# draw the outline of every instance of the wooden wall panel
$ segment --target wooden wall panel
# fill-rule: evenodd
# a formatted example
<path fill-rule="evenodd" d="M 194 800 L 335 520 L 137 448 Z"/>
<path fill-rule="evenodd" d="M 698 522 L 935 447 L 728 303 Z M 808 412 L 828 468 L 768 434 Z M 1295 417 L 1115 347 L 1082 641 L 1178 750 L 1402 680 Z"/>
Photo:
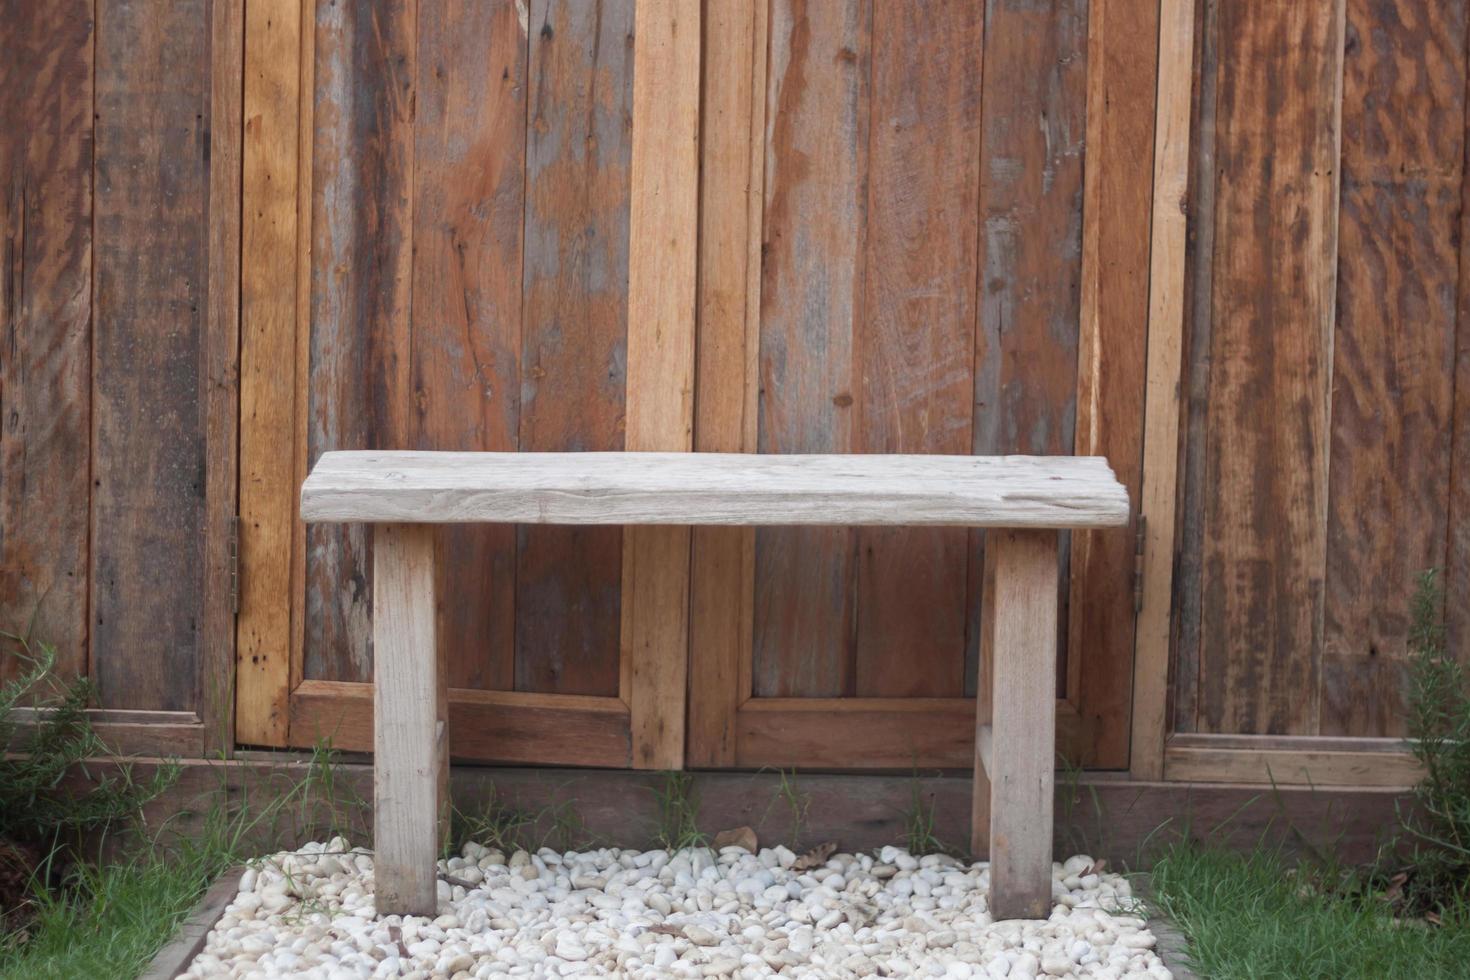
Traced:
<path fill-rule="evenodd" d="M 855 387 L 853 333 L 861 311 L 867 200 L 861 184 L 867 168 L 870 61 L 870 5 L 859 1 L 776 0 L 771 7 L 766 116 L 767 123 L 761 296 L 759 446 L 761 452 L 841 452 L 853 449 Z M 758 529 L 756 537 L 756 597 L 753 648 L 754 690 L 760 696 L 817 696 L 854 693 L 854 532 L 846 528 Z"/>
<path fill-rule="evenodd" d="M 536 0 L 530 4 L 529 132 L 527 136 L 523 353 L 521 371 L 520 449 L 528 451 L 622 450 L 626 363 L 628 228 L 627 189 L 631 152 L 633 3 L 616 0 Z M 533 526 L 520 529 L 517 581 L 516 689 L 549 693 L 612 695 L 618 691 L 621 590 L 621 529 Z"/>
<path fill-rule="evenodd" d="M 517 448 L 519 427 L 522 299 L 521 245 L 524 205 L 526 39 L 514 1 L 455 0 L 420 18 L 414 161 L 414 266 L 412 283 L 414 447 L 427 449 L 508 451 Z M 481 525 L 437 529 L 436 593 L 447 598 L 439 604 L 438 638 L 449 655 L 449 683 L 452 687 L 507 690 L 514 685 L 516 535 L 514 527 Z"/>
<path fill-rule="evenodd" d="M 966 453 L 971 445 L 977 256 L 983 9 L 967 0 L 925 5 L 875 3 L 872 18 L 872 64 L 862 316 L 855 329 L 856 451 Z M 953 697 L 963 695 L 968 533 L 962 529 L 865 528 L 857 531 L 855 689 L 857 696 Z"/>
<path fill-rule="evenodd" d="M 1330 0 L 1285 5 L 1231 4 L 1220 9 L 1209 417 L 1205 426 L 1201 679 L 1203 688 L 1201 730 L 1268 734 L 1313 733 L 1319 724 L 1330 364 L 1336 249 L 1338 134 L 1336 129 L 1343 31 L 1338 4 Z"/>
<path fill-rule="evenodd" d="M 182 710 L 196 708 L 201 608 L 206 454 L 201 376 L 204 369 L 208 257 L 207 228 L 210 22 L 203 0 L 156 8 L 119 2 L 99 2 L 96 21 L 94 311 L 92 384 L 91 671 L 101 703 L 111 708 Z"/>
<path fill-rule="evenodd" d="M 55 646 L 59 671 L 69 677 L 87 674 L 87 625 L 90 375 L 93 149 L 93 24 L 88 3 L 8 4 L 0 26 L 0 127 L 9 135 L 0 141 L 0 340 L 0 544 L 0 627 Z M 18 664 L 7 656 L 0 659 L 0 677 L 8 677 Z"/>
<path fill-rule="evenodd" d="M 1342 108 L 1342 187 L 1339 226 L 1336 330 L 1333 339 L 1332 403 L 1320 734 L 1388 736 L 1403 734 L 1410 605 L 1420 571 L 1445 564 L 1459 255 L 1457 247 L 1465 151 L 1466 3 L 1453 1 L 1417 7 L 1348 0 Z"/>
<path fill-rule="evenodd" d="M 1083 171 L 1087 100 L 1087 2 L 1080 0 L 1041 6 L 1020 0 L 989 0 L 987 7 L 980 200 L 981 215 L 979 316 L 974 381 L 975 419 L 972 446 L 974 453 L 1072 453 L 1075 435 L 1083 214 Z M 970 577 L 971 645 L 978 651 L 982 533 L 977 532 Z M 1068 614 L 1069 535 L 1061 534 L 1061 630 Z M 1067 656 L 1063 634 L 1058 656 Z"/>
<path fill-rule="evenodd" d="M 409 337 L 413 143 L 411 126 L 416 59 L 415 11 L 411 2 L 363 5 L 320 2 L 316 16 L 312 242 L 312 284 L 308 442 L 310 460 L 329 449 L 394 447 L 408 444 L 410 404 Z M 307 678 L 364 681 L 371 677 L 371 560 L 369 536 L 363 526 L 315 525 L 308 527 L 304 672 Z"/>

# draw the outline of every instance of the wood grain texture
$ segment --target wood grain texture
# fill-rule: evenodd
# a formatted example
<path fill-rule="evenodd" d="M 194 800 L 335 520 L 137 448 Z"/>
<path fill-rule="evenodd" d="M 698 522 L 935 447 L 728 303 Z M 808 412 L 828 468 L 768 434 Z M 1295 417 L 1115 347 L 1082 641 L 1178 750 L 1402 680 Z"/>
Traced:
<path fill-rule="evenodd" d="M 22 4 L 9 4 L 0 23 L 0 128 L 10 136 L 0 140 L 0 249 L 0 410 L 0 629 L 29 634 L 55 648 L 59 675 L 85 677 L 88 667 L 88 523 L 91 390 L 90 327 L 93 250 L 93 26 L 90 3 Z M 19 664 L 7 654 L 0 661 L 0 678 L 9 678 Z"/>
<path fill-rule="evenodd" d="M 1460 268 L 1461 272 L 1458 291 L 1453 416 L 1453 439 L 1451 449 L 1448 532 L 1445 582 L 1447 649 L 1463 664 L 1470 664 L 1470 603 L 1462 600 L 1470 594 L 1470 179 L 1462 182 L 1459 232 Z M 1470 130 L 1470 96 L 1466 96 L 1466 127 Z"/>
<path fill-rule="evenodd" d="M 693 449 L 696 288 L 698 234 L 701 34 L 699 0 L 637 0 L 633 125 L 629 195 L 629 256 L 626 423 L 625 445 L 629 450 L 689 451 Z M 619 664 L 627 679 L 625 693 L 630 708 L 634 767 L 664 770 L 683 769 L 688 687 L 690 539 L 689 528 L 629 528 L 624 535 L 622 632 Z"/>
<path fill-rule="evenodd" d="M 288 0 L 252 4 L 245 24 L 247 53 L 244 74 L 245 133 L 242 186 L 240 409 L 240 538 L 241 560 L 249 574 L 242 575 L 235 688 L 236 739 L 244 744 L 284 746 L 287 736 L 291 633 L 291 553 L 295 524 L 295 466 L 283 456 L 281 437 L 295 426 L 295 372 L 282 369 L 294 360 L 297 342 L 296 264 L 301 31 L 300 3 Z"/>
<path fill-rule="evenodd" d="M 206 454 L 201 376 L 205 364 L 208 268 L 207 199 L 209 191 L 210 21 L 204 2 L 181 2 L 158 9 L 104 1 L 96 10 L 94 262 L 92 363 L 91 672 L 101 704 L 114 708 L 189 710 L 197 706 L 204 553 Z"/>
<path fill-rule="evenodd" d="M 700 207 L 694 449 L 706 452 L 751 452 L 757 447 L 757 408 L 761 215 L 764 201 L 765 65 L 768 8 L 766 4 L 706 4 L 703 19 Z M 743 528 L 695 528 L 691 534 L 690 649 L 686 762 L 689 767 L 734 765 L 736 711 L 751 694 L 749 675 L 754 609 L 754 530 Z"/>
<path fill-rule="evenodd" d="M 1461 196 L 1465 155 L 1466 3 L 1449 2 L 1418 9 L 1349 0 L 1346 15 L 1336 324 L 1333 355 L 1320 734 L 1379 736 L 1404 734 L 1410 606 L 1420 572 L 1444 565 L 1450 476 Z"/>
<path fill-rule="evenodd" d="M 1058 549 L 1055 533 L 1005 530 L 988 534 L 986 547 L 992 551 L 995 570 L 993 601 L 983 612 L 993 651 L 991 761 L 977 777 L 988 776 L 991 788 L 989 840 L 991 867 L 990 910 L 996 918 L 1045 918 L 1051 905 L 1052 824 L 1054 807 L 1056 648 Z"/>
<path fill-rule="evenodd" d="M 1218 17 L 1220 38 L 1211 343 L 1211 403 L 1206 435 L 1201 684 L 1201 730 L 1252 733 L 1313 733 L 1319 722 L 1326 522 L 1329 397 L 1336 260 L 1339 84 L 1343 42 L 1340 8 L 1333 0 L 1300 4 L 1223 6 Z M 1293 71 L 1279 72 L 1273 66 L 1290 62 Z"/>
<path fill-rule="evenodd" d="M 870 5 L 854 1 L 776 0 L 770 12 L 760 337 L 759 451 L 763 453 L 839 452 L 852 450 L 856 426 L 853 333 L 861 314 L 866 197 L 861 186 L 867 164 L 870 63 Z M 855 684 L 855 533 L 848 529 L 793 530 L 761 529 L 756 536 L 756 598 L 753 645 L 754 693 L 760 696 L 852 694 Z"/>
<path fill-rule="evenodd" d="M 390 2 L 368 5 L 319 2 L 316 9 L 314 129 L 312 201 L 312 288 L 307 458 L 338 448 L 401 447 L 408 444 L 412 404 L 410 344 L 413 156 L 412 120 L 416 74 L 416 3 Z M 367 533 L 357 527 L 314 527 L 307 531 L 304 677 L 365 682 L 371 675 L 371 551 Z"/>
<path fill-rule="evenodd" d="M 1185 83 L 1190 77 L 1194 43 L 1194 0 L 1168 0 L 1160 7 L 1158 53 L 1158 97 L 1153 145 L 1154 180 L 1151 213 L 1145 413 L 1140 512 L 1146 516 L 1142 577 L 1142 604 L 1136 623 L 1129 770 L 1138 779 L 1162 779 L 1164 742 L 1167 730 L 1175 552 L 1176 507 L 1179 496 L 1179 461 L 1180 383 L 1184 341 L 1186 213 L 1191 143 L 1191 92 Z"/>
<path fill-rule="evenodd" d="M 1128 520 L 1128 497 L 1104 459 L 1093 457 L 989 457 L 886 454 L 562 453 L 485 453 L 341 451 L 324 454 L 302 486 L 302 518 L 309 522 L 336 521 L 455 523 L 482 521 L 579 524 L 930 525 L 1061 528 L 1120 526 Z"/>
<path fill-rule="evenodd" d="M 1138 148 L 1153 146 L 1158 66 L 1159 4 L 1091 4 L 1088 19 L 1087 133 L 1077 390 L 1076 454 L 1106 456 L 1135 502 L 1141 486 L 1147 337 L 1153 159 Z M 1067 645 L 1069 652 L 1067 689 L 1093 723 L 1098 739 L 1083 764 L 1120 769 L 1128 764 L 1135 627 L 1134 588 L 1136 526 L 1132 522 L 1123 529 L 1072 534 Z"/>
<path fill-rule="evenodd" d="M 965 453 L 971 448 L 976 296 L 983 9 L 968 0 L 932 4 L 874 4 L 872 13 L 871 78 L 862 318 L 854 326 L 857 450 L 875 453 Z M 963 695 L 969 534 L 961 530 L 865 529 L 857 533 L 855 691 L 858 696 L 921 697 Z"/>
<path fill-rule="evenodd" d="M 1292 785 L 1376 787 L 1407 789 L 1422 779 L 1423 770 L 1401 741 L 1390 739 L 1363 739 L 1357 741 L 1384 743 L 1372 746 L 1335 747 L 1332 739 L 1300 738 L 1291 747 L 1243 744 L 1213 744 L 1228 736 L 1192 735 L 1173 738 L 1165 751 L 1165 778 L 1174 781 Z"/>
<path fill-rule="evenodd" d="M 531 451 L 622 450 L 626 362 L 628 243 L 628 188 L 631 150 L 634 5 L 630 2 L 534 0 L 529 4 L 528 108 L 520 448 Z M 518 535 L 516 662 L 517 690 L 610 696 L 619 689 L 621 530 L 617 528 L 521 528 Z"/>
<path fill-rule="evenodd" d="M 553 759 L 561 765 L 624 768 L 631 765 L 629 716 L 627 707 L 619 698 L 451 689 L 448 703 L 451 752 L 460 759 L 527 765 Z M 363 752 L 373 749 L 373 691 L 367 684 L 307 680 L 292 694 L 292 744 L 309 749 L 321 738 L 330 737 L 334 746 L 344 751 Z"/>
<path fill-rule="evenodd" d="M 232 555 L 230 531 L 238 511 L 240 304 L 241 287 L 244 11 L 239 5 L 223 3 L 211 5 L 210 71 L 211 113 L 207 215 L 208 242 L 206 351 L 203 375 L 206 452 L 204 556 L 205 565 L 198 697 L 196 703 L 205 739 L 200 755 L 229 755 L 236 740 L 233 695 L 237 681 L 236 648 L 236 605 L 232 592 L 236 570 Z M 283 604 L 293 606 L 296 593 L 291 590 Z"/>
<path fill-rule="evenodd" d="M 1072 453 L 1075 431 L 1087 93 L 1087 3 L 1075 0 L 1043 5 L 1024 0 L 987 0 L 980 175 L 980 285 L 974 386 L 975 416 L 972 451 L 978 454 L 1013 452 L 1043 454 Z M 972 563 L 969 636 L 979 637 L 980 577 Z M 1059 632 L 1064 629 L 1070 544 L 1062 537 Z M 980 538 L 976 535 L 974 563 L 980 562 Z"/>
<path fill-rule="evenodd" d="M 373 620 L 374 658 L 374 782 L 376 910 L 381 915 L 434 915 L 437 909 L 435 864 L 442 834 L 441 817 L 447 821 L 448 751 L 447 688 L 435 636 L 435 534 L 431 526 L 381 524 L 373 526 L 375 601 Z"/>
<path fill-rule="evenodd" d="M 524 207 L 527 41 L 514 0 L 458 0 L 424 10 L 419 18 L 413 202 L 412 371 L 414 417 L 413 449 L 513 451 L 518 445 L 523 288 L 521 252 Z M 516 533 L 510 526 L 480 526 L 437 530 L 439 615 L 438 638 L 449 652 L 449 683 L 456 687 L 510 689 L 514 684 Z"/>

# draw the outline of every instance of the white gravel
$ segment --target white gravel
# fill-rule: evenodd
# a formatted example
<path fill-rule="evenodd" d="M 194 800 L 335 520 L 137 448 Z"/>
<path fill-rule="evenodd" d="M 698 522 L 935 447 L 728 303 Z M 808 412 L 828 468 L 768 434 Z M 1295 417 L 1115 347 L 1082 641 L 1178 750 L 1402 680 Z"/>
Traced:
<path fill-rule="evenodd" d="M 987 910 L 988 867 L 936 854 L 918 857 L 891 846 L 873 854 L 838 854 L 813 871 L 791 870 L 797 856 L 782 846 L 752 854 L 739 847 L 670 852 L 609 850 L 504 854 L 469 843 L 461 856 L 440 864 L 439 917 L 374 917 L 372 854 L 338 839 L 267 858 L 243 876 L 239 890 L 186 977 L 449 978 L 606 976 L 623 977 L 1008 977 L 1169 977 L 1143 919 L 1137 916 L 1126 879 L 1094 871 L 1092 858 L 1078 855 L 1053 868 L 1055 907 L 1048 920 L 993 922 Z"/>

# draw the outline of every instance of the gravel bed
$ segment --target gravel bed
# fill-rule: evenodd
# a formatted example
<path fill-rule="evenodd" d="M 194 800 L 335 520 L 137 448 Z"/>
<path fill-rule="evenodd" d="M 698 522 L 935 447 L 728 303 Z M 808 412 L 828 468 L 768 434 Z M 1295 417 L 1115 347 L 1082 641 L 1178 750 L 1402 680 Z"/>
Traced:
<path fill-rule="evenodd" d="M 934 854 L 918 857 L 891 846 L 875 854 L 836 854 L 814 867 L 783 846 L 751 853 L 741 847 L 667 851 L 501 852 L 469 843 L 461 856 L 440 863 L 439 917 L 374 917 L 372 854 L 338 839 L 267 858 L 245 873 L 240 888 L 185 977 L 449 978 L 606 976 L 637 977 L 1009 977 L 1170 977 L 1140 916 L 1126 878 L 1096 871 L 1091 857 L 1075 856 L 1053 868 L 1055 906 L 1048 920 L 993 922 L 987 910 L 988 866 Z"/>

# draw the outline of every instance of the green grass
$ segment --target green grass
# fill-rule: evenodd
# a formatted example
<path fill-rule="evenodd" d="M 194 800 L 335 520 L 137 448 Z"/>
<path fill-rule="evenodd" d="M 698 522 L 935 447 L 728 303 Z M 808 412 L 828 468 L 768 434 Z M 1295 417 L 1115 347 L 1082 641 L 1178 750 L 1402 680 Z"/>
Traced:
<path fill-rule="evenodd" d="M 1470 976 L 1470 907 L 1448 914 L 1441 928 L 1417 922 L 1395 922 L 1387 906 L 1378 897 L 1348 892 L 1327 893 L 1306 883 L 1314 877 L 1279 856 L 1262 851 L 1246 856 L 1175 844 L 1153 868 L 1153 905 L 1174 921 L 1189 940 L 1191 966 L 1204 977 L 1226 980 L 1241 978 L 1280 978 L 1284 980 L 1386 980 L 1390 978 L 1462 978 Z"/>

